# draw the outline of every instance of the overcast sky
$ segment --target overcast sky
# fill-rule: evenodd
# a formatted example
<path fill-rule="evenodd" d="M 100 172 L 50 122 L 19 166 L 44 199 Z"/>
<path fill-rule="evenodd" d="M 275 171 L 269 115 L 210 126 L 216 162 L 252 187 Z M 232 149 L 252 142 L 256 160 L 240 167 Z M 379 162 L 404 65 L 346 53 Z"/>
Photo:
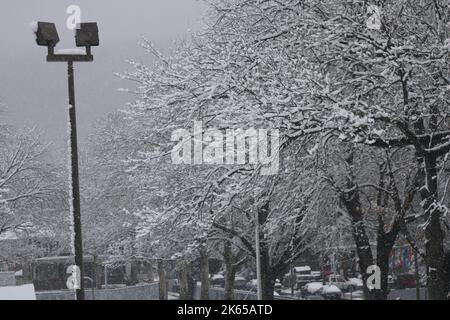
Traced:
<path fill-rule="evenodd" d="M 121 108 L 133 97 L 117 91 L 119 88 L 130 87 L 131 84 L 114 76 L 114 72 L 122 72 L 130 69 L 124 60 L 132 58 L 139 61 L 151 61 L 138 44 L 142 36 L 147 37 L 162 49 L 169 47 L 175 40 L 186 36 L 189 29 L 196 30 L 200 25 L 204 7 L 199 0 L 116 0 L 112 1 L 100 0 L 41 0 L 37 1 L 21 0 L 0 0 L 0 101 L 7 106 L 6 116 L 15 124 L 22 126 L 35 127 L 45 130 L 47 138 L 58 144 L 65 140 L 67 117 L 67 86 L 66 65 L 61 63 L 45 63 L 46 47 L 37 47 L 29 24 L 33 21 L 47 21 L 56 23 L 61 41 L 56 48 L 75 48 L 73 33 L 66 28 L 67 15 L 66 10 L 69 5 L 76 4 L 82 8 L 82 22 L 97 21 L 99 25 L 101 46 L 92 50 L 96 61 L 92 63 L 76 63 L 75 70 L 79 134 L 83 140 L 91 130 L 93 122 L 110 112 Z"/>

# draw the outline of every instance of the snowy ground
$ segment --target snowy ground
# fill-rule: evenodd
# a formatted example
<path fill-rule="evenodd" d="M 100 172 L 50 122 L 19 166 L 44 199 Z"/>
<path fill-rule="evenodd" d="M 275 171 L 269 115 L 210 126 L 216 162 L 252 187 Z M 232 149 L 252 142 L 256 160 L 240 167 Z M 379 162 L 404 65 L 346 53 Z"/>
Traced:
<path fill-rule="evenodd" d="M 392 291 L 389 296 L 389 300 L 399 300 L 397 299 L 406 300 L 416 300 L 416 289 L 403 289 L 399 290 L 392 290 Z M 351 296 L 349 292 L 344 294 L 344 299 L 347 300 L 364 300 L 362 291 L 354 291 Z M 177 293 L 170 292 L 169 295 L 169 300 L 179 300 L 179 294 Z M 425 300 L 426 294 L 426 289 L 422 288 L 421 291 L 421 300 Z"/>
<path fill-rule="evenodd" d="M 7 287 L 0 287 L 0 300 L 36 300 L 36 297 L 34 287 L 31 283 L 30 285 L 17 286 Z"/>

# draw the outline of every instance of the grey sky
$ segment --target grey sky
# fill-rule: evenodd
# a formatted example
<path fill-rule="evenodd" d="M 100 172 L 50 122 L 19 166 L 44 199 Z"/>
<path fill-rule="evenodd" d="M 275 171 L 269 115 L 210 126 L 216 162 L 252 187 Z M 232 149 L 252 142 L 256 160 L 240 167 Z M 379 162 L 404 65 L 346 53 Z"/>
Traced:
<path fill-rule="evenodd" d="M 56 22 L 61 41 L 56 48 L 75 48 L 73 33 L 66 28 L 65 23 L 67 19 L 66 8 L 73 3 L 82 8 L 82 20 L 86 22 L 95 21 L 99 23 L 101 46 L 92 50 L 95 57 L 94 63 L 79 63 L 75 65 L 78 121 L 81 139 L 87 136 L 94 121 L 108 113 L 124 106 L 126 102 L 133 99 L 130 95 L 118 92 L 118 88 L 128 87 L 132 84 L 114 77 L 113 73 L 130 69 L 124 60 L 132 58 L 139 61 L 150 61 L 138 44 L 142 36 L 149 38 L 160 48 L 167 48 L 175 40 L 185 36 L 190 28 L 194 30 L 199 27 L 204 6 L 198 0 L 118 0 L 112 1 L 100 0 L 41 0 L 37 1 L 21 0 L 2 0 L 0 6 L 0 100 L 8 106 L 6 114 L 10 121 L 18 125 L 36 127 L 45 130 L 47 138 L 58 144 L 64 141 L 66 132 L 67 102 L 66 65 L 61 63 L 45 63 L 46 48 L 36 46 L 29 24 L 33 20 Z"/>

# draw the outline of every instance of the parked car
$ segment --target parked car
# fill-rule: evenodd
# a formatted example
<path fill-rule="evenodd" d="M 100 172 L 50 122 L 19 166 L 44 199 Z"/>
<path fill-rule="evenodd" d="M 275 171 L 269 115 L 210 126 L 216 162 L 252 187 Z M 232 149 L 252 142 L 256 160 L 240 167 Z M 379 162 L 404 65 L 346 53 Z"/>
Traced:
<path fill-rule="evenodd" d="M 301 275 L 297 275 L 296 278 L 296 288 L 300 289 L 307 284 L 313 282 L 318 282 L 322 281 L 322 279 L 320 275 L 315 275 L 309 274 L 307 275 L 303 274 Z"/>
<path fill-rule="evenodd" d="M 292 275 L 290 272 L 284 275 L 282 285 L 285 287 L 290 288 L 293 282 L 296 289 L 300 289 L 306 284 L 310 282 L 318 282 L 323 280 L 322 275 L 320 271 L 312 271 L 310 266 L 303 266 L 299 267 L 294 267 Z"/>
<path fill-rule="evenodd" d="M 349 283 L 348 291 L 353 291 L 351 292 L 363 290 L 364 285 L 363 284 L 363 280 L 358 278 L 351 278 L 349 279 L 348 280 L 348 285 Z"/>
<path fill-rule="evenodd" d="M 277 291 L 280 295 L 281 296 L 289 297 L 292 296 L 292 289 L 288 288 L 282 288 L 281 290 L 277 290 Z"/>
<path fill-rule="evenodd" d="M 341 290 L 336 286 L 331 284 L 327 284 L 329 285 L 325 285 L 317 291 L 317 294 L 322 296 L 325 300 L 342 300 L 343 298 L 343 294 Z"/>
<path fill-rule="evenodd" d="M 396 285 L 398 289 L 413 288 L 415 288 L 417 285 L 416 278 L 414 274 L 399 274 L 401 275 L 397 275 Z"/>
<path fill-rule="evenodd" d="M 349 300 L 364 300 L 364 294 L 363 290 L 356 290 L 358 291 L 349 292 L 344 294 L 344 299 Z"/>
<path fill-rule="evenodd" d="M 237 290 L 245 290 L 247 289 L 247 285 L 248 281 L 243 277 L 239 276 L 237 276 L 235 277 L 234 288 Z"/>
<path fill-rule="evenodd" d="M 301 291 L 294 291 L 294 298 L 299 299 L 303 299 L 304 297 L 304 296 Z"/>
<path fill-rule="evenodd" d="M 216 274 L 212 276 L 210 280 L 211 285 L 217 287 L 224 287 L 225 285 L 225 280 L 223 275 L 219 274 Z"/>
<path fill-rule="evenodd" d="M 332 275 L 329 275 L 327 283 L 333 285 L 337 287 L 343 292 L 347 292 L 349 289 L 351 285 L 351 283 L 345 280 L 345 279 L 343 276 L 335 274 L 330 274 Z"/>
<path fill-rule="evenodd" d="M 302 292 L 304 296 L 307 296 L 314 295 L 324 286 L 322 282 L 313 282 L 305 284 L 302 288 Z"/>

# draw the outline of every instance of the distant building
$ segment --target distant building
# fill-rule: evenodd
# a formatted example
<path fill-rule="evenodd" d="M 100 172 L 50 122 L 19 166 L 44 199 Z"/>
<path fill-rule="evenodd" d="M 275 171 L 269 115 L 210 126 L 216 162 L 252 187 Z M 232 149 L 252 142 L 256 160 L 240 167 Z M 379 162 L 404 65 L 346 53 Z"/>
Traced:
<path fill-rule="evenodd" d="M 311 270 L 312 271 L 310 266 L 301 266 L 297 267 L 294 267 L 294 272 L 297 274 L 311 274 Z"/>

